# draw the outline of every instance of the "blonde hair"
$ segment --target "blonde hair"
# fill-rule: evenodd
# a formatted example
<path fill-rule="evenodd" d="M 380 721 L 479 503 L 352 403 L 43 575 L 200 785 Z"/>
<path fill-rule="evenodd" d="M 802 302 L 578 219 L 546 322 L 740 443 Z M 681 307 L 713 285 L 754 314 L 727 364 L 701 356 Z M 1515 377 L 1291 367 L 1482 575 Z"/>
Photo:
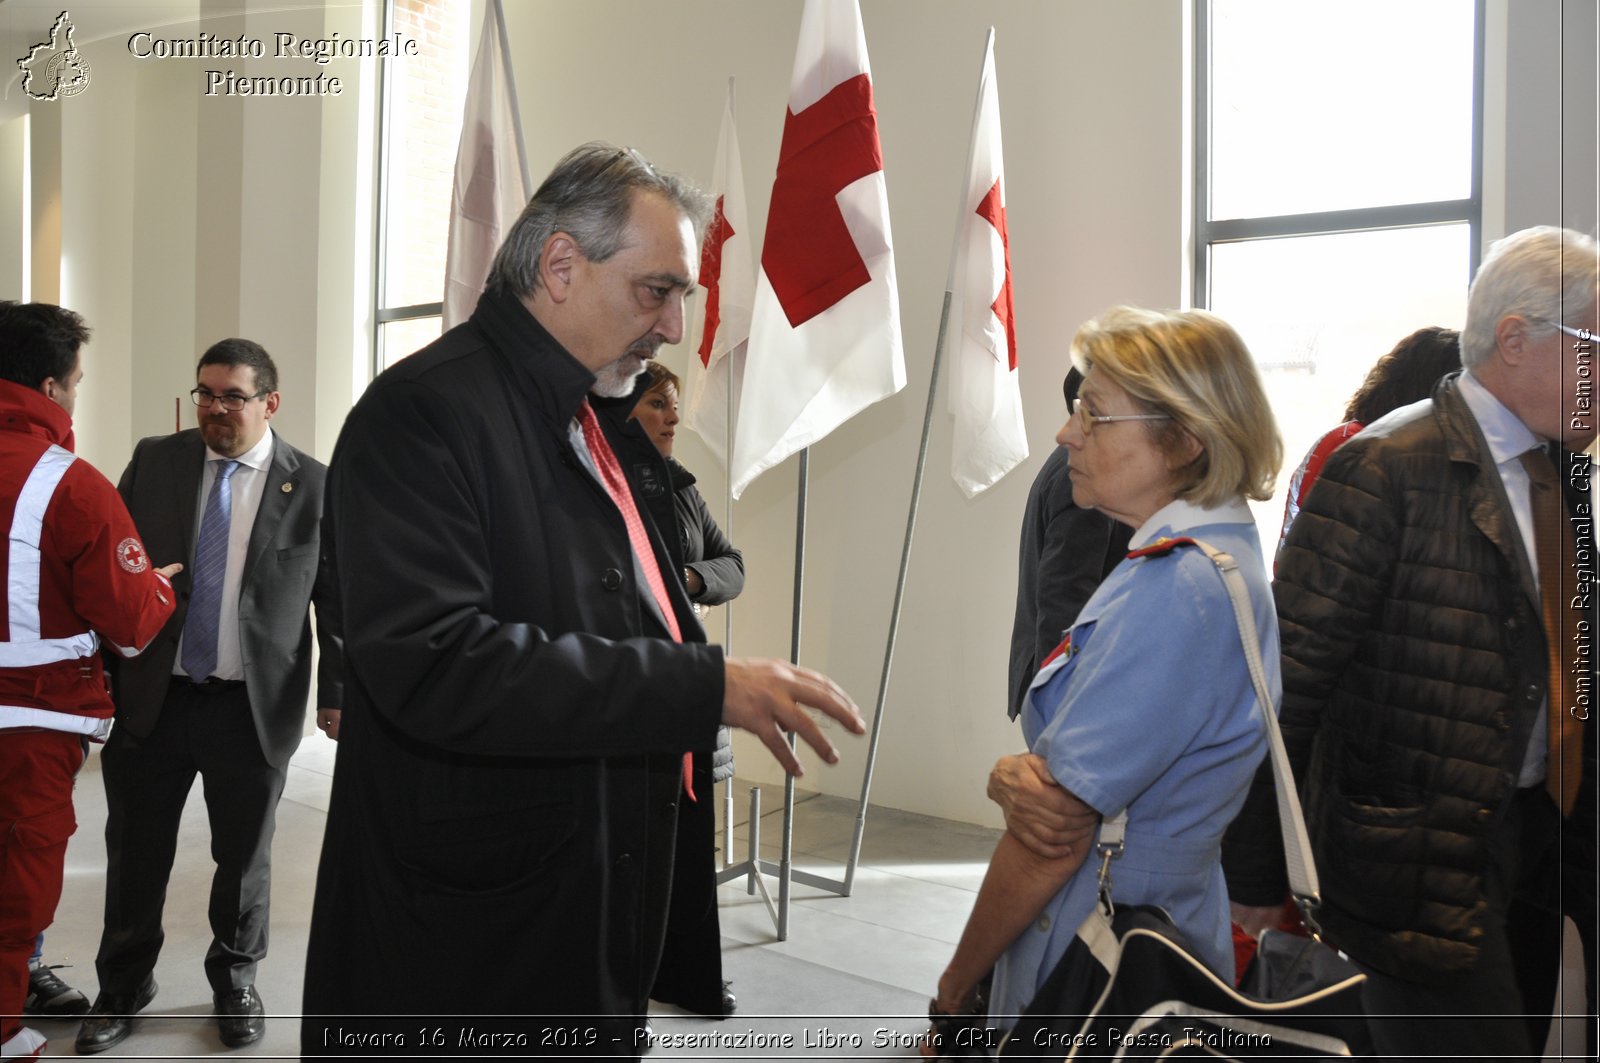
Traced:
<path fill-rule="evenodd" d="M 1082 372 L 1099 371 L 1149 412 L 1167 414 L 1172 420 L 1144 424 L 1157 446 L 1171 458 L 1180 459 L 1187 449 L 1185 434 L 1200 443 L 1201 454 L 1175 470 L 1175 496 L 1205 507 L 1217 506 L 1240 496 L 1260 501 L 1270 498 L 1282 459 L 1282 442 L 1255 363 L 1241 338 L 1224 320 L 1204 311 L 1162 312 L 1118 305 L 1082 326 L 1072 341 L 1072 359 Z"/>

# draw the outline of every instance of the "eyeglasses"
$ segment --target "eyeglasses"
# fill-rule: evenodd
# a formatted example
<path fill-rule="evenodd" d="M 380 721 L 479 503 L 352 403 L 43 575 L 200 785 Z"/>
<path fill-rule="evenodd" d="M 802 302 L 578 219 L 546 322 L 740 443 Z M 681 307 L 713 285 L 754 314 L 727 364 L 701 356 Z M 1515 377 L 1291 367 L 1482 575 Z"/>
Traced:
<path fill-rule="evenodd" d="M 266 394 L 264 391 L 247 396 L 234 393 L 228 393 L 217 395 L 202 387 L 195 387 L 189 394 L 195 406 L 202 408 L 208 408 L 214 405 L 220 405 L 226 412 L 240 412 L 247 403 Z"/>
<path fill-rule="evenodd" d="M 1588 329 L 1575 327 L 1556 321 L 1540 318 L 1536 319 L 1584 343 L 1591 343 L 1595 334 Z"/>
<path fill-rule="evenodd" d="M 1088 438 L 1096 424 L 1112 423 L 1130 421 L 1151 421 L 1170 420 L 1172 416 L 1164 414 L 1096 415 L 1082 399 L 1074 399 L 1071 409 L 1072 418 L 1077 424 L 1081 432 Z"/>

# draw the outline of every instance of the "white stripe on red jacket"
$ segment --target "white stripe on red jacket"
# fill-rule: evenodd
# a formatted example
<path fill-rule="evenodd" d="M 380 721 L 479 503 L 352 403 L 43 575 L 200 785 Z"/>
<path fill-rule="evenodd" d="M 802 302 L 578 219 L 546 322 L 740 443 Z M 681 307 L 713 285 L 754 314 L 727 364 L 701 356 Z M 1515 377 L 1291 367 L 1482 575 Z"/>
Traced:
<path fill-rule="evenodd" d="M 99 651 L 101 640 L 129 657 L 143 650 L 160 632 L 176 605 L 171 583 L 154 570 L 120 495 L 103 475 L 71 453 L 71 421 L 65 411 L 37 391 L 0 380 L 0 526 L 9 527 L 9 541 L 0 562 L 4 568 L 4 630 L 0 632 L 0 730 L 20 728 L 62 730 L 102 739 L 109 732 L 113 710 Z"/>

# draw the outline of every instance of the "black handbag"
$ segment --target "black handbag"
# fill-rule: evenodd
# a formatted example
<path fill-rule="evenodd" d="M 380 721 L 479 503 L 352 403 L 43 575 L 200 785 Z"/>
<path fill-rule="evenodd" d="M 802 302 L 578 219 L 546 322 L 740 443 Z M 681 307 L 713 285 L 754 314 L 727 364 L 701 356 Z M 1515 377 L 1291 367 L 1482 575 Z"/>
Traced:
<path fill-rule="evenodd" d="M 1331 1058 L 1370 1054 L 1371 1047 L 1360 999 L 1365 976 L 1321 941 L 1268 931 L 1241 991 L 1206 967 L 1163 909 L 1112 904 L 1112 864 L 1122 850 L 1127 817 L 1124 811 L 1101 826 L 1100 902 L 1079 927 L 1074 940 L 1000 1047 L 1000 1058 L 1064 1060 L 1163 1058 L 1189 1056 L 1215 1061 L 1266 1058 Z M 1247 589 L 1233 557 L 1196 541 L 1218 568 L 1228 588 L 1260 708 L 1266 719 L 1291 889 L 1314 936 L 1318 930 L 1314 915 L 1320 897 L 1304 822 L 1260 658 Z"/>

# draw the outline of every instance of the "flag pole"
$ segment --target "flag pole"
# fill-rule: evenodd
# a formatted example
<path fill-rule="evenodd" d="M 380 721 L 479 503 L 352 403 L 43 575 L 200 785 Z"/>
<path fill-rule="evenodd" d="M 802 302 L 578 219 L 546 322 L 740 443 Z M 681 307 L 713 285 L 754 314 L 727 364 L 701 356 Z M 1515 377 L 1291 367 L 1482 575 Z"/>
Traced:
<path fill-rule="evenodd" d="M 962 224 L 967 208 L 966 176 L 971 170 L 973 152 L 982 109 L 982 71 L 980 67 L 980 88 L 975 102 L 972 132 L 969 136 L 969 148 L 958 205 L 954 239 L 936 339 L 918 454 L 914 472 L 906 527 L 866 763 L 851 845 L 843 883 L 843 896 L 850 896 L 863 842 L 870 789 L 881 735 L 915 528 L 917 520 L 939 378 L 946 345 L 948 323 L 955 285 L 955 260 Z M 985 66 L 995 36 L 992 25 L 988 31 L 984 51 Z"/>
<path fill-rule="evenodd" d="M 809 446 L 799 451 L 796 517 L 796 551 L 793 600 L 791 648 L 791 663 L 798 666 L 800 662 L 803 577 L 804 570 L 809 461 Z M 793 774 L 785 772 L 783 829 L 779 873 L 778 940 L 783 941 L 788 938 L 789 907 L 793 874 L 793 818 L 795 802 L 795 783 Z M 791 731 L 787 740 L 791 750 L 796 749 L 796 735 Z"/>
<path fill-rule="evenodd" d="M 496 17 L 498 45 L 507 85 L 510 109 L 512 116 L 516 150 L 524 188 L 530 190 L 534 188 L 531 179 L 520 114 L 520 108 L 514 80 L 508 34 L 506 27 L 502 0 L 492 0 Z"/>
<path fill-rule="evenodd" d="M 913 480 L 906 527 L 894 596 L 886 647 L 850 853 L 847 861 L 843 885 L 843 896 L 850 896 L 863 842 L 868 801 L 885 712 L 887 695 L 920 500 L 945 339 L 953 292 L 948 287 L 944 293 L 918 453 Z"/>
<path fill-rule="evenodd" d="M 731 456 L 733 451 L 733 409 L 732 362 L 727 364 L 729 381 L 725 389 L 724 458 L 725 479 L 725 533 L 729 543 L 734 542 Z M 732 866 L 731 856 L 734 845 L 734 801 L 735 775 L 730 775 L 725 784 L 723 805 L 724 821 L 723 870 Z M 725 605 L 723 646 L 725 656 L 732 654 L 733 612 L 734 602 L 730 599 Z M 735 77 L 730 75 L 728 79 L 728 107 L 730 114 L 736 116 Z"/>

